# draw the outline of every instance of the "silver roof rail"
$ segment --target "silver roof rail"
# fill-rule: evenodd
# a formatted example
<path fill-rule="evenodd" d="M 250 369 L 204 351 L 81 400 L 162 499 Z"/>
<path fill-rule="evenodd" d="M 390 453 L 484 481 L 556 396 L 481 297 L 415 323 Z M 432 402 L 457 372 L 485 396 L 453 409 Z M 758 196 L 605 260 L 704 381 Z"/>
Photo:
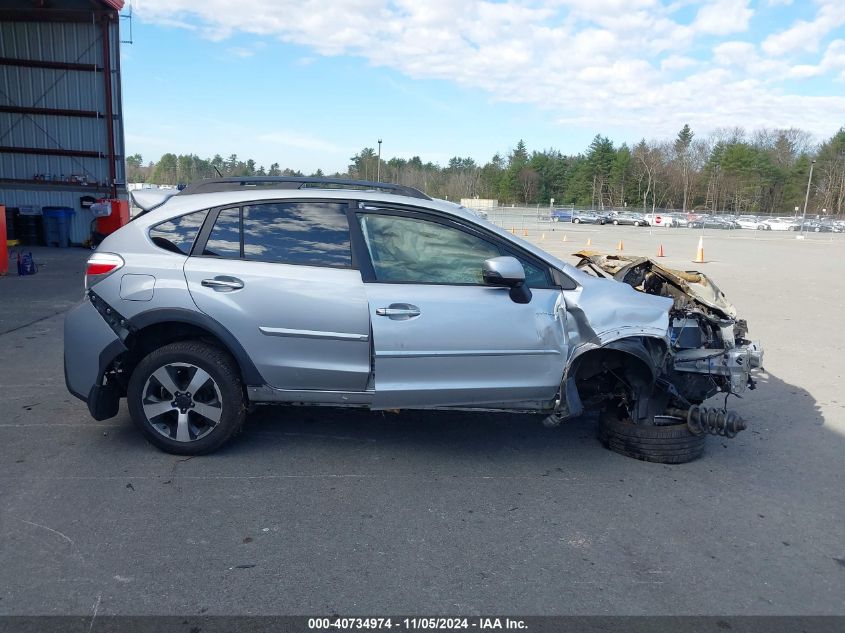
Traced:
<path fill-rule="evenodd" d="M 190 183 L 178 195 L 186 195 L 227 191 L 235 191 L 252 188 L 259 189 L 306 189 L 310 188 L 331 189 L 355 189 L 381 192 L 427 200 L 432 200 L 429 196 L 415 188 L 397 184 L 371 181 L 339 178 L 297 177 L 289 176 L 276 177 L 257 176 L 249 177 L 228 177 L 202 180 Z"/>

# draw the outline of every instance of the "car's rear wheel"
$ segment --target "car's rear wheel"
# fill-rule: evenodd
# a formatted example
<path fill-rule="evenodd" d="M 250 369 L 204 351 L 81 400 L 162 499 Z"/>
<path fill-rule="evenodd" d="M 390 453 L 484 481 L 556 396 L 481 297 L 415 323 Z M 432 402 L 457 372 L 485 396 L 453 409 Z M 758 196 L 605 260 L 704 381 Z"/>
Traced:
<path fill-rule="evenodd" d="M 686 463 L 701 457 L 704 451 L 706 435 L 692 433 L 686 423 L 672 423 L 664 425 L 636 425 L 626 420 L 619 420 L 613 412 L 602 415 L 599 424 L 599 438 L 602 444 L 610 450 L 640 460 L 659 463 L 672 464 Z M 666 419 L 668 423 L 676 420 Z"/>
<path fill-rule="evenodd" d="M 198 341 L 184 341 L 170 344 L 155 350 L 141 360 L 132 373 L 127 390 L 128 407 L 134 423 L 150 442 L 165 452 L 182 455 L 194 455 L 208 453 L 218 448 L 237 433 L 242 427 L 246 413 L 243 388 L 236 365 L 229 355 L 217 347 Z"/>
<path fill-rule="evenodd" d="M 613 225 L 619 225 L 619 221 L 618 220 L 614 220 L 613 223 Z"/>

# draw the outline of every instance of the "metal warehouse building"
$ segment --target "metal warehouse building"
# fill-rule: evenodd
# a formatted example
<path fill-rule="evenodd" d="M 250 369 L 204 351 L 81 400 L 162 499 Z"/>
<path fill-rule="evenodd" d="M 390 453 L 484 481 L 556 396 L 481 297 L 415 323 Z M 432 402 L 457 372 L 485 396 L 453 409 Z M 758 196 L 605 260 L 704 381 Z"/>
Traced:
<path fill-rule="evenodd" d="M 87 240 L 92 218 L 88 207 L 93 198 L 116 198 L 125 193 L 124 145 L 121 103 L 119 13 L 123 0 L 3 0 L 0 6 L 0 205 L 17 208 L 50 206 L 67 207 L 75 210 L 70 229 L 71 243 L 82 243 Z"/>

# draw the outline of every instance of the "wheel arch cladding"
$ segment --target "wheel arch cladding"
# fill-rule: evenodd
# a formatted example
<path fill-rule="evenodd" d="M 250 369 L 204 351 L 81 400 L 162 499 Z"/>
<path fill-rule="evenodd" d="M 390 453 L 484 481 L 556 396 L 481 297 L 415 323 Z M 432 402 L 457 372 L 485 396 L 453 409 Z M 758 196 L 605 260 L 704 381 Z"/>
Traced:
<path fill-rule="evenodd" d="M 209 316 L 204 314 L 189 310 L 176 308 L 162 308 L 143 312 L 131 318 L 129 322 L 133 332 L 131 336 L 134 340 L 142 339 L 147 334 L 174 326 L 186 326 L 195 332 L 203 332 L 209 337 L 218 341 L 219 345 L 235 359 L 245 385 L 254 386 L 260 386 L 266 382 L 237 338 L 218 322 Z"/>
<path fill-rule="evenodd" d="M 576 378 L 588 378 L 595 373 L 593 370 L 600 359 L 617 358 L 628 368 L 633 369 L 639 373 L 651 383 L 659 376 L 666 350 L 666 342 L 656 338 L 646 337 L 627 337 L 609 343 L 603 346 L 587 350 L 574 358 L 567 374 Z M 593 372 L 586 375 L 582 372 Z"/>

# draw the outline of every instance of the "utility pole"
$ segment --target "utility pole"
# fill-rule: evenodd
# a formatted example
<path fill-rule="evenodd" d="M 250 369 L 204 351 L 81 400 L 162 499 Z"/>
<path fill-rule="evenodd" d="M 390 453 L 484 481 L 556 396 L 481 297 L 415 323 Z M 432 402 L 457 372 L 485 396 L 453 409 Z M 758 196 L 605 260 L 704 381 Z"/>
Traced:
<path fill-rule="evenodd" d="M 380 182 L 380 172 L 381 156 L 381 152 L 382 140 L 380 137 L 378 140 L 378 154 L 377 175 L 377 179 L 376 177 L 377 182 Z"/>
<path fill-rule="evenodd" d="M 809 196 L 811 185 L 813 170 L 816 161 L 814 158 L 811 163 L 811 166 L 808 178 L 808 183 L 805 198 L 802 220 L 801 227 L 802 234 L 803 234 L 805 222 Z"/>

